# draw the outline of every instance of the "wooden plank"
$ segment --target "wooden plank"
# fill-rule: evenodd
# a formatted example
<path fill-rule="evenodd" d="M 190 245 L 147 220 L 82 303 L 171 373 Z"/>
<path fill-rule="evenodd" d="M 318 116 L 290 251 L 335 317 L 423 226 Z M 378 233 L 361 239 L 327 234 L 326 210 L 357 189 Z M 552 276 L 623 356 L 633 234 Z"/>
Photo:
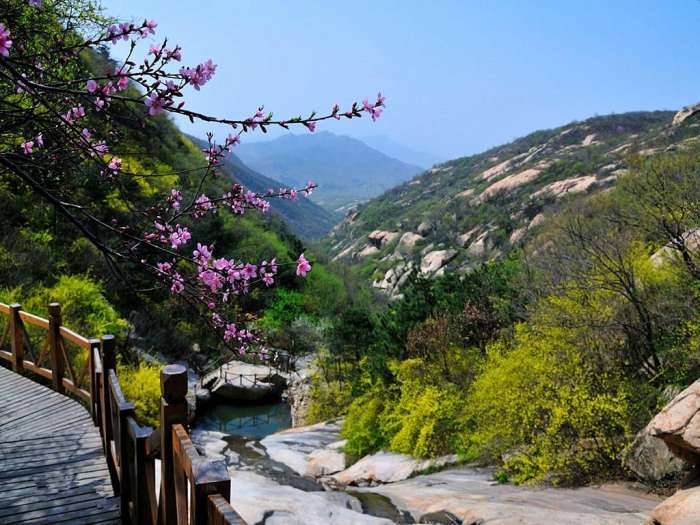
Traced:
<path fill-rule="evenodd" d="M 76 401 L 0 367 L 0 524 L 62 525 L 82 525 L 120 523 L 120 501 L 114 494 L 109 472 L 102 448 L 102 441 L 88 412 Z"/>

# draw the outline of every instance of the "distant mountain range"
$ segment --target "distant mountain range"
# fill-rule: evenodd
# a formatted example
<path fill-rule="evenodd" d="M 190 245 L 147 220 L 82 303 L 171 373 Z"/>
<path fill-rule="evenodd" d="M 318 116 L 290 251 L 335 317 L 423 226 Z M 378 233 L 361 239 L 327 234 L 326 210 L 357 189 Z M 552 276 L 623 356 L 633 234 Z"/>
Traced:
<path fill-rule="evenodd" d="M 419 166 L 405 163 L 370 147 L 360 140 L 327 132 L 320 132 L 301 135 L 289 134 L 267 142 L 244 143 L 236 147 L 236 152 L 243 162 L 255 170 L 275 179 L 285 185 L 302 186 L 311 180 L 319 184 L 311 199 L 332 213 L 341 213 L 356 204 L 367 200 L 409 179 L 424 170 Z"/>
<path fill-rule="evenodd" d="M 388 136 L 384 135 L 377 135 L 373 136 L 360 137 L 360 140 L 369 146 L 385 154 L 390 157 L 397 159 L 408 164 L 419 166 L 424 169 L 427 169 L 438 163 L 447 159 L 425 152 L 413 149 L 397 142 Z"/>
<path fill-rule="evenodd" d="M 611 187 L 628 170 L 630 154 L 650 156 L 676 149 L 700 148 L 700 118 L 688 109 L 675 114 L 669 111 L 637 112 L 597 117 L 548 130 L 542 130 L 478 154 L 445 162 L 367 202 L 345 218 L 322 242 L 335 258 L 354 262 L 359 271 L 390 296 L 398 297 L 404 284 L 416 273 L 427 276 L 468 272 L 482 262 L 494 259 L 535 238 L 541 224 L 545 224 L 573 199 L 582 199 Z"/>
<path fill-rule="evenodd" d="M 292 232 L 301 237 L 312 240 L 320 238 L 327 233 L 340 218 L 305 197 L 300 196 L 296 201 L 277 199 L 270 199 L 271 208 L 286 222 Z M 265 193 L 269 188 L 276 189 L 280 187 L 280 182 L 255 171 L 251 169 L 234 154 L 229 154 L 225 159 L 221 167 L 224 173 L 233 178 L 243 186 L 257 193 Z M 206 141 L 191 136 L 189 137 L 198 147 L 206 147 Z"/>

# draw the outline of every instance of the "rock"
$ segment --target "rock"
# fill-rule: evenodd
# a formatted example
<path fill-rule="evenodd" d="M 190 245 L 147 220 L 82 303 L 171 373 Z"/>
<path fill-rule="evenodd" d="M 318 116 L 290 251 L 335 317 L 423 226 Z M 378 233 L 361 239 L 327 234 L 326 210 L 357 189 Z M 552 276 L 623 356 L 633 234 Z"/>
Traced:
<path fill-rule="evenodd" d="M 254 472 L 229 469 L 231 477 L 231 487 L 230 502 L 246 523 L 272 525 L 310 525 L 314 524 L 335 525 L 394 525 L 391 521 L 363 514 L 357 511 L 359 503 L 353 501 L 352 496 L 322 492 L 308 492 L 289 486 L 281 485 Z"/>
<path fill-rule="evenodd" d="M 307 376 L 295 376 L 287 390 L 287 399 L 291 407 L 292 427 L 298 427 L 303 425 L 307 417 L 310 404 L 309 394 L 311 386 L 311 379 Z"/>
<path fill-rule="evenodd" d="M 379 452 L 372 455 L 366 456 L 347 469 L 332 476 L 328 480 L 331 485 L 342 487 L 350 485 L 365 486 L 378 483 L 392 483 L 406 479 L 422 471 L 432 468 L 440 467 L 456 463 L 458 459 L 456 455 L 443 456 L 439 458 L 422 460 L 407 455 L 388 452 Z"/>
<path fill-rule="evenodd" d="M 511 244 L 515 244 L 521 240 L 525 235 L 527 231 L 527 227 L 522 227 L 517 229 L 512 232 L 509 238 L 509 240 Z"/>
<path fill-rule="evenodd" d="M 277 390 L 273 384 L 259 381 L 254 384 L 246 378 L 239 381 L 239 377 L 231 380 L 217 379 L 211 388 L 212 395 L 220 400 L 228 403 L 243 402 L 260 402 L 273 399 L 278 396 Z"/>
<path fill-rule="evenodd" d="M 266 436 L 260 443 L 264 446 L 270 458 L 286 465 L 302 476 L 320 477 L 338 472 L 345 468 L 345 457 L 339 446 L 341 419 L 308 426 L 289 429 Z"/>
<path fill-rule="evenodd" d="M 611 485 L 573 489 L 553 488 L 535 488 L 495 483 L 492 470 L 467 467 L 459 467 L 371 488 L 357 488 L 357 492 L 371 492 L 386 496 L 401 510 L 408 510 L 416 520 L 430 513 L 450 513 L 466 525 L 482 524 L 488 525 L 640 525 L 648 518 L 652 510 L 659 502 L 660 498 L 619 485 Z"/>
<path fill-rule="evenodd" d="M 371 244 L 369 244 L 359 252 L 357 254 L 358 257 L 365 257 L 379 253 L 380 249 L 376 246 Z"/>
<path fill-rule="evenodd" d="M 664 441 L 671 451 L 679 457 L 691 463 L 696 464 L 700 463 L 700 378 L 671 400 L 652 420 L 648 426 L 650 435 L 658 438 Z"/>
<path fill-rule="evenodd" d="M 527 225 L 528 230 L 536 227 L 544 223 L 545 219 L 545 217 L 543 213 L 538 213 L 530 222 L 528 226 Z"/>
<path fill-rule="evenodd" d="M 647 522 L 648 525 L 697 525 L 700 521 L 700 486 L 680 490 L 657 506 L 651 513 L 651 517 Z"/>
<path fill-rule="evenodd" d="M 433 225 L 426 221 L 422 221 L 417 228 L 417 233 L 421 236 L 425 236 L 429 234 L 433 229 Z"/>
<path fill-rule="evenodd" d="M 672 125 L 676 126 L 682 124 L 683 122 L 697 113 L 700 112 L 700 103 L 691 106 L 685 107 L 678 112 L 677 112 L 672 121 Z"/>
<path fill-rule="evenodd" d="M 445 511 L 439 511 L 435 512 L 432 512 L 422 515 L 418 521 L 419 524 L 426 524 L 449 525 L 462 525 L 463 521 L 453 514 L 449 512 Z"/>
<path fill-rule="evenodd" d="M 463 247 L 467 245 L 474 235 L 478 233 L 480 226 L 476 226 L 467 232 L 458 236 L 456 239 L 456 243 L 461 247 Z"/>
<path fill-rule="evenodd" d="M 228 443 L 223 439 L 228 435 L 222 432 L 198 429 L 195 428 L 190 431 L 190 438 L 197 448 L 208 458 L 216 460 L 224 460 L 225 456 L 224 452 L 228 445 Z"/>
<path fill-rule="evenodd" d="M 416 243 L 424 239 L 423 235 L 416 234 L 412 232 L 405 232 L 401 237 L 399 241 L 399 246 L 403 248 L 413 248 Z"/>
<path fill-rule="evenodd" d="M 491 250 L 492 244 L 488 238 L 489 231 L 487 231 L 478 236 L 475 241 L 471 244 L 467 250 L 467 252 L 471 257 L 478 258 L 482 257 L 486 254 L 487 250 Z"/>
<path fill-rule="evenodd" d="M 368 239 L 371 245 L 373 245 L 378 248 L 381 248 L 393 241 L 399 234 L 399 232 L 392 232 L 379 230 L 375 230 L 368 235 Z"/>
<path fill-rule="evenodd" d="M 196 405 L 196 409 L 199 410 L 206 406 L 210 403 L 212 397 L 211 392 L 209 389 L 203 387 L 199 387 L 194 390 Z"/>
<path fill-rule="evenodd" d="M 530 168 L 506 177 L 494 183 L 485 189 L 481 194 L 480 199 L 482 202 L 501 193 L 511 191 L 536 179 L 540 174 L 542 170 L 535 168 Z"/>
<path fill-rule="evenodd" d="M 533 198 L 550 196 L 555 198 L 559 198 L 569 194 L 586 192 L 590 188 L 598 183 L 598 181 L 595 175 L 583 175 L 585 176 L 576 177 L 552 182 L 532 194 Z"/>
<path fill-rule="evenodd" d="M 625 466 L 636 475 L 638 479 L 648 484 L 656 485 L 660 483 L 671 482 L 679 480 L 687 468 L 687 463 L 676 457 L 669 449 L 664 442 L 650 434 L 650 427 L 648 426 L 638 433 L 625 455 L 624 460 Z"/>
<path fill-rule="evenodd" d="M 457 254 L 456 250 L 449 249 L 447 250 L 440 250 L 427 253 L 422 259 L 420 269 L 421 273 L 426 274 L 431 274 L 436 272 L 439 270 Z"/>

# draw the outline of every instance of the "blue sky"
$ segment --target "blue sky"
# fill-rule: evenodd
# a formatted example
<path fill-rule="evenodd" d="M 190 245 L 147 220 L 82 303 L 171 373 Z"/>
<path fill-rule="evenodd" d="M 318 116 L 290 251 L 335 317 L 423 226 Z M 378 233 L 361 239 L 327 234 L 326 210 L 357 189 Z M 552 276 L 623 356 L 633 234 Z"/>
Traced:
<path fill-rule="evenodd" d="M 224 116 L 248 116 L 261 104 L 279 116 L 326 110 L 336 101 L 342 105 L 383 91 L 387 97 L 387 110 L 376 124 L 367 120 L 327 124 L 320 128 L 352 136 L 385 135 L 402 144 L 448 159 L 474 153 L 538 129 L 551 127 L 595 115 L 635 110 L 676 109 L 700 100 L 699 0 L 571 1 L 345 0 L 225 0 L 178 2 L 159 0 L 104 0 L 108 13 L 123 19 L 155 18 L 159 23 L 158 34 L 183 45 L 183 63 L 192 65 L 211 57 L 218 65 L 216 77 L 198 93 L 187 98 L 189 108 Z M 181 122 L 182 129 L 203 136 L 208 127 Z"/>

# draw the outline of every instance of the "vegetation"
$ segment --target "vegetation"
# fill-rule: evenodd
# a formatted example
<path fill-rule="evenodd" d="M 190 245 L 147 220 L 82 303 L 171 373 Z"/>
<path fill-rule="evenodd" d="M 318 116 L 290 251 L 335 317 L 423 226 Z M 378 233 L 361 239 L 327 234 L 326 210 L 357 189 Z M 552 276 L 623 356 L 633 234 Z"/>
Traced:
<path fill-rule="evenodd" d="M 460 278 L 452 274 L 433 279 L 415 278 L 386 310 L 370 313 L 352 310 L 337 318 L 332 329 L 335 340 L 314 386 L 312 414 L 319 417 L 346 414 L 342 435 L 349 440 L 345 450 L 355 459 L 380 448 L 427 458 L 456 452 L 465 460 L 500 464 L 499 478 L 522 483 L 547 481 L 564 485 L 626 475 L 622 458 L 634 435 L 665 402 L 664 391 L 688 385 L 700 375 L 697 329 L 700 314 L 697 229 L 700 224 L 699 153 L 692 150 L 653 157 L 628 159 L 631 169 L 613 190 L 570 201 L 522 250 L 504 259 L 484 264 Z M 352 398 L 343 405 L 333 402 L 341 391 Z"/>

